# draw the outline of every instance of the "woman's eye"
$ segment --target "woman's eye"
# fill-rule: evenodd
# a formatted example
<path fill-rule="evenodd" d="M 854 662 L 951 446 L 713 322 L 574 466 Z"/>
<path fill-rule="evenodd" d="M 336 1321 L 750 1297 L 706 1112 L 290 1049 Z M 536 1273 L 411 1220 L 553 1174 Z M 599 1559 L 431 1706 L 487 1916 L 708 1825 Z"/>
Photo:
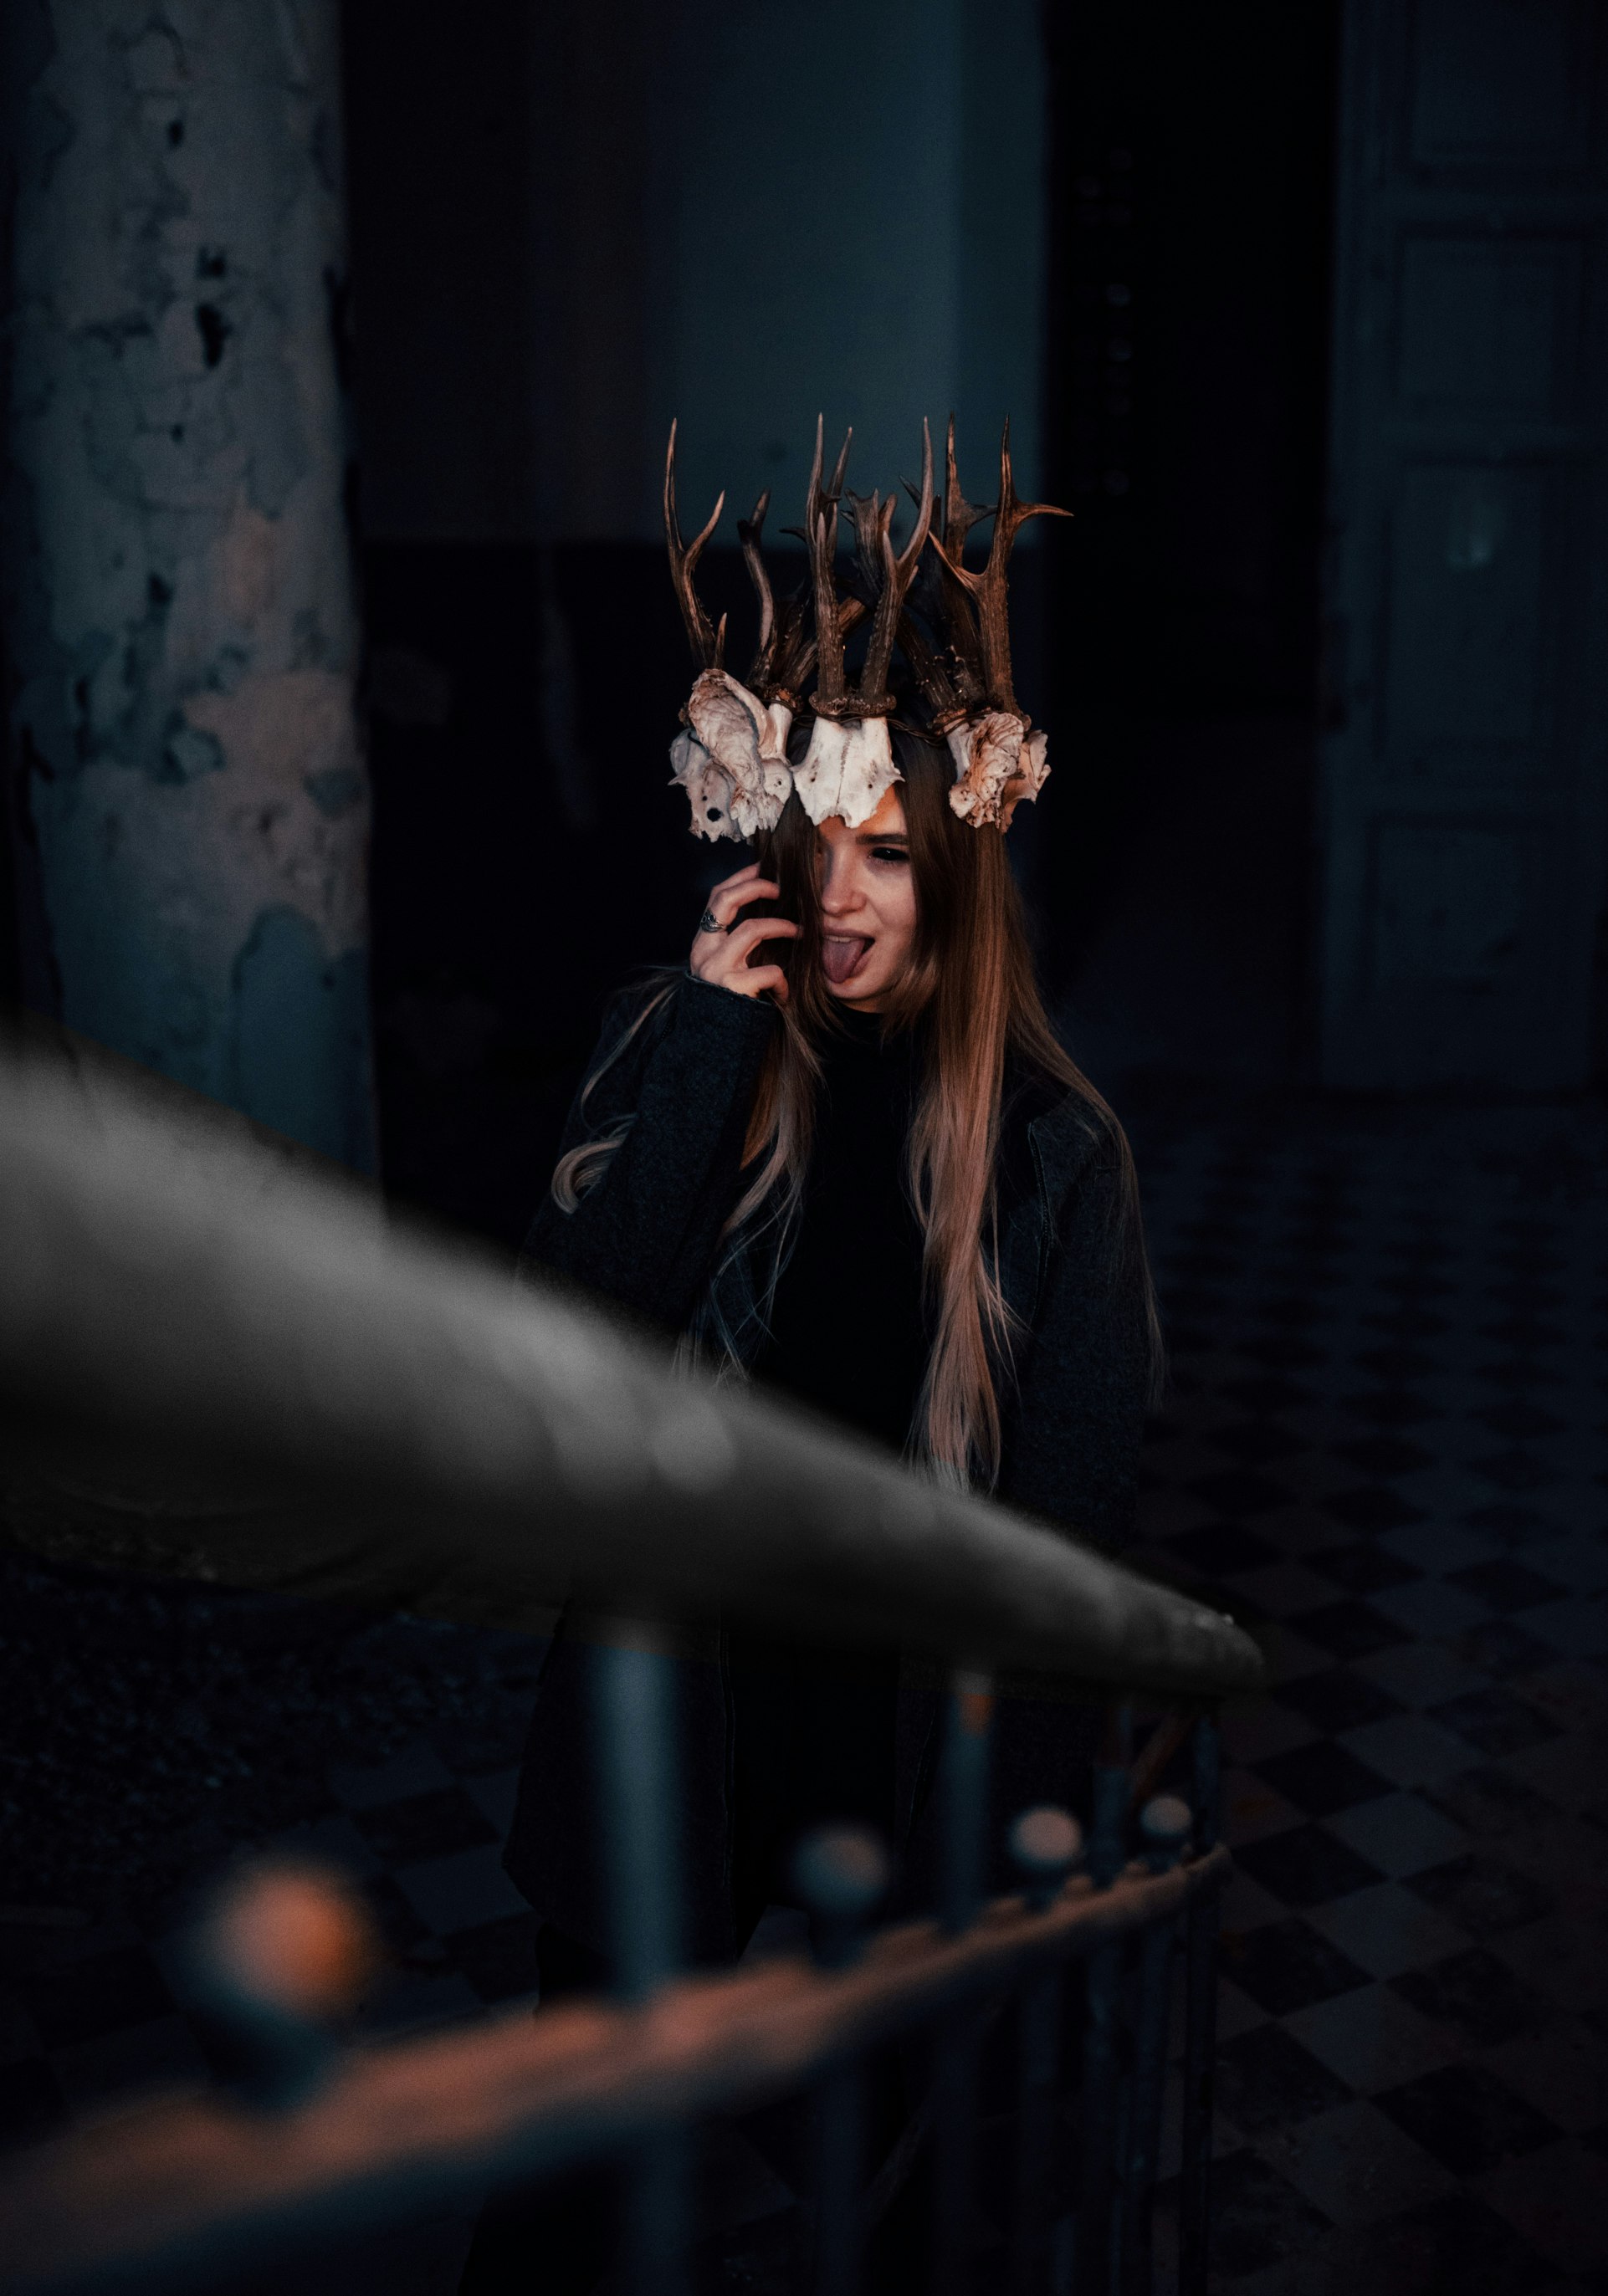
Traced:
<path fill-rule="evenodd" d="M 890 848 L 873 848 L 873 857 L 879 861 L 895 864 L 907 863 L 908 854 L 905 849 Z"/>

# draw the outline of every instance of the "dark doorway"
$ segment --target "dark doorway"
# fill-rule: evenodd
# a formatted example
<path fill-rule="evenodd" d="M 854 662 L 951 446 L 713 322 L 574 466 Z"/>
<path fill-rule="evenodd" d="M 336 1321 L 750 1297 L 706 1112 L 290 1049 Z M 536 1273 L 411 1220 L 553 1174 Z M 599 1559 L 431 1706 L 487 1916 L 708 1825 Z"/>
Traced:
<path fill-rule="evenodd" d="M 371 875 L 375 1048 L 384 1181 L 391 1198 L 513 1247 L 521 1239 L 551 1170 L 560 1129 L 609 993 L 636 968 L 677 955 L 701 905 L 706 856 L 658 798 L 685 676 L 684 644 L 659 551 L 642 542 L 566 541 L 545 490 L 592 436 L 554 398 L 553 344 L 574 326 L 553 278 L 556 242 L 601 303 L 619 268 L 604 205 L 573 189 L 557 225 L 543 204 L 538 99 L 573 82 L 565 9 L 532 10 L 508 0 L 478 9 L 443 42 L 439 13 L 414 0 L 350 0 L 345 24 L 360 518 L 374 824 Z M 607 439 L 628 427 L 595 403 L 589 419 Z M 627 144 L 629 120 L 597 121 Z M 611 148 L 596 163 L 616 179 Z"/>
<path fill-rule="evenodd" d="M 1045 806 L 1049 953 L 1078 1047 L 1097 1072 L 1155 1069 L 1274 1080 L 1305 1060 L 1310 861 L 1337 29 L 1335 7 L 1256 0 L 1226 12 L 1148 0 L 1145 5 L 1046 10 L 1054 104 L 1048 400 L 1049 482 L 1077 519 L 1047 537 L 1055 567 L 1051 634 L 1062 806 Z"/>

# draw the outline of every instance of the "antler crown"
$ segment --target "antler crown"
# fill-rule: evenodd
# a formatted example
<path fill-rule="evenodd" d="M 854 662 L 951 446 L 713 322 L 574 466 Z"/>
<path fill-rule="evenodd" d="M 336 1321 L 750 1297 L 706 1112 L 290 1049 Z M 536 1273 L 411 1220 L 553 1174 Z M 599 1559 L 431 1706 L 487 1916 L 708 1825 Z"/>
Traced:
<path fill-rule="evenodd" d="M 1017 802 L 1036 796 L 1047 775 L 1044 740 L 1015 698 L 1008 637 L 1007 569 L 1018 532 L 1035 515 L 1070 515 L 1049 504 L 1022 502 L 1014 490 L 1007 421 L 1001 441 L 999 496 L 992 506 L 968 502 L 958 482 L 953 415 L 947 429 L 944 498 L 936 516 L 931 430 L 923 421 L 921 486 L 908 486 L 916 518 L 901 550 L 892 541 L 896 494 L 847 495 L 855 545 L 847 570 L 839 562 L 839 533 L 851 432 L 825 475 L 824 418 L 818 419 L 801 529 L 788 529 L 806 545 L 807 576 L 779 604 L 762 554 L 768 489 L 736 530 L 759 607 L 759 639 L 745 685 L 724 668 L 726 617 L 715 626 L 696 594 L 695 567 L 721 516 L 725 496 L 691 545 L 682 539 L 676 508 L 676 424 L 671 425 L 664 487 L 665 527 L 673 585 L 699 672 L 671 758 L 693 803 L 694 831 L 707 836 L 749 836 L 774 825 L 792 793 L 817 822 L 834 813 L 857 826 L 899 777 L 887 728 L 897 702 L 889 680 L 896 646 L 931 713 L 932 734 L 948 741 L 956 770 L 949 804 L 972 826 L 1007 825 Z M 965 565 L 966 539 L 974 525 L 994 521 L 986 563 L 977 570 Z M 788 761 L 793 719 L 806 707 L 813 718 L 808 751 L 796 767 Z M 867 616 L 871 623 L 857 678 L 849 684 L 844 642 Z"/>

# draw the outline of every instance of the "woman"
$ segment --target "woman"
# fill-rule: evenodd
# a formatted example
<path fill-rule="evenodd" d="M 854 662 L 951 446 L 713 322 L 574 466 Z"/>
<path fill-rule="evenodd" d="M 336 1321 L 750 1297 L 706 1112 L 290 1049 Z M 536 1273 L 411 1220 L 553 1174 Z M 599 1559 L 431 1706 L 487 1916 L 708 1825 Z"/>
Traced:
<path fill-rule="evenodd" d="M 1124 1539 L 1132 1513 L 1140 1434 L 1160 1357 L 1131 1162 L 1118 1123 L 1056 1041 L 1039 999 L 996 805 L 986 826 L 957 807 L 954 742 L 896 726 L 884 793 L 812 820 L 798 781 L 755 839 L 759 858 L 717 886 L 681 970 L 620 997 L 608 1019 L 527 1246 L 532 1263 L 601 1292 L 726 1372 L 770 1384 L 912 1461 L 1110 1546 Z M 714 1633 L 676 1669 L 688 1955 L 716 1962 L 738 1955 L 768 1903 L 789 1901 L 788 1855 L 800 1833 L 824 1818 L 868 1821 L 893 1842 L 909 1899 L 920 1898 L 939 1700 L 890 1651 L 836 1660 L 749 1634 Z M 588 1652 L 583 1628 L 566 1620 L 545 1666 L 505 1864 L 544 1921 L 538 1946 L 544 1996 L 606 1979 L 609 1930 L 587 1767 Z M 1088 1735 L 1057 1693 L 1004 1700 L 995 1735 L 999 1810 L 1073 1798 Z"/>
<path fill-rule="evenodd" d="M 792 804 L 752 864 L 716 889 L 685 972 L 620 1000 L 605 1029 L 529 1244 L 529 1257 L 926 1465 L 1109 1546 L 1123 1540 L 1131 1518 L 1139 1438 L 1158 1352 L 1130 1160 L 1117 1122 L 1057 1043 L 1038 999 L 1003 839 L 974 831 L 949 810 L 949 758 L 931 742 L 900 731 L 894 750 L 902 777 L 857 829 L 833 816 L 816 827 Z M 899 1846 L 910 1840 L 931 1745 L 904 1745 L 896 1779 L 888 1669 L 850 1669 L 867 1713 L 820 1737 L 820 1700 L 806 1698 L 793 1746 L 817 1735 L 829 1774 L 839 1747 L 859 1749 L 838 1807 L 810 1808 L 834 1781 L 792 1777 L 772 1811 L 744 1810 L 743 1675 L 744 1645 L 728 1644 L 719 1665 L 688 1660 L 684 1705 L 690 1945 L 701 1956 L 732 1954 L 781 1889 L 788 1822 L 813 1816 L 877 1816 Z M 562 1636 L 544 1676 L 507 1866 L 550 1928 L 598 1953 L 608 1944 L 578 1751 L 584 1742 L 582 1646 Z M 1026 1800 L 1008 1745 L 1001 1792 Z M 1068 1779 L 1039 1779 L 1037 1798 L 1066 1798 Z M 767 1710 L 758 1725 L 785 1744 L 784 1720 Z"/>

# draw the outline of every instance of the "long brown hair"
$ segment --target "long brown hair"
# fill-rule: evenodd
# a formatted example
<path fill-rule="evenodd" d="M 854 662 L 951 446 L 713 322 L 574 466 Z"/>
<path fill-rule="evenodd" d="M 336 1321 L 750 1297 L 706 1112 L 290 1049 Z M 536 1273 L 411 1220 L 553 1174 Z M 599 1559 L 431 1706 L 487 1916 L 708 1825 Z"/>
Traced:
<path fill-rule="evenodd" d="M 915 1449 L 943 1472 L 991 1487 L 1000 1469 L 1003 1391 L 1010 1377 L 1014 1332 L 997 1275 L 997 1174 L 1006 1062 L 1079 1097 L 1119 1165 L 1120 1264 L 1136 1286 L 1157 1382 L 1161 1343 L 1141 1235 L 1136 1185 L 1125 1137 L 1111 1111 L 1056 1039 L 1040 997 L 1003 835 L 959 822 L 947 801 L 954 774 L 946 749 L 898 727 L 893 734 L 918 914 L 909 970 L 882 1019 L 887 1034 L 922 1027 L 922 1076 L 908 1138 L 907 1187 L 924 1235 L 923 1283 L 933 1338 L 912 1432 Z M 742 1192 L 725 1230 L 735 1250 L 774 1226 L 779 1267 L 800 1208 L 822 1070 L 819 1048 L 842 1022 L 820 967 L 815 829 L 794 797 L 759 850 L 762 869 L 780 885 L 779 910 L 800 923 L 798 939 L 766 946 L 763 961 L 784 964 L 791 992 L 761 1072 L 745 1139 Z M 565 1156 L 554 1176 L 554 1195 L 568 1210 L 602 1171 L 624 1127 Z M 674 986 L 667 981 L 640 1017 L 644 1018 Z"/>

